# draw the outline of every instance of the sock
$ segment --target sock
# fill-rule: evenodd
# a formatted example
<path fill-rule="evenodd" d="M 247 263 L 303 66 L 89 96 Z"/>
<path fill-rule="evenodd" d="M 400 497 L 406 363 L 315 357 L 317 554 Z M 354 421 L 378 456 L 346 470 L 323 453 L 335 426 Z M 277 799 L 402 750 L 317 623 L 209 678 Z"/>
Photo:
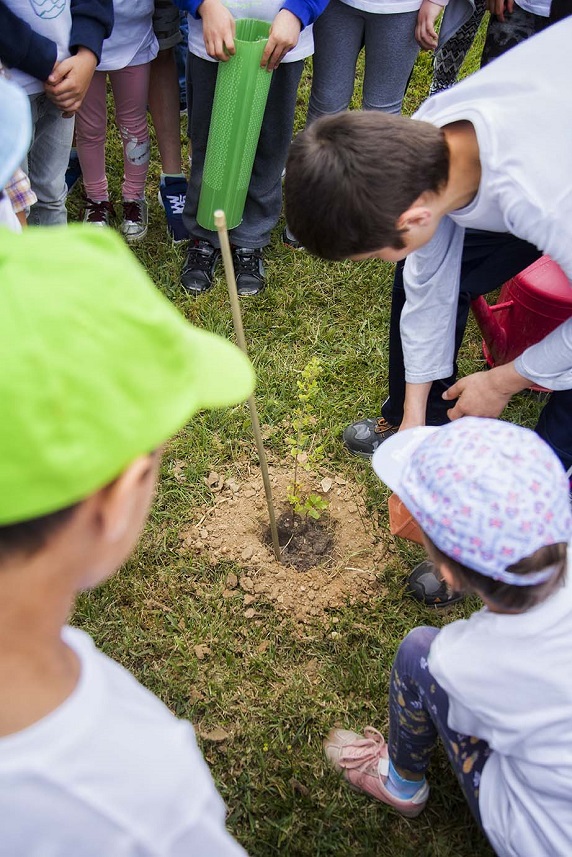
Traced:
<path fill-rule="evenodd" d="M 412 798 L 423 785 L 425 781 L 425 776 L 420 780 L 407 780 L 399 775 L 390 758 L 389 767 L 388 778 L 385 785 L 388 791 L 396 797 L 402 800 L 408 800 Z"/>

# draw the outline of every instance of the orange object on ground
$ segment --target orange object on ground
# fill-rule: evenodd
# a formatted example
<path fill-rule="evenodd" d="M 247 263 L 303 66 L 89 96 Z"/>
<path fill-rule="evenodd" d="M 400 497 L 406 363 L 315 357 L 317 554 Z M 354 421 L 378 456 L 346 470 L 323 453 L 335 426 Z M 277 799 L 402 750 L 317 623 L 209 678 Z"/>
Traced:
<path fill-rule="evenodd" d="M 389 521 L 391 534 L 414 542 L 418 544 L 423 545 L 422 531 L 409 511 L 397 494 L 392 493 L 388 499 Z"/>

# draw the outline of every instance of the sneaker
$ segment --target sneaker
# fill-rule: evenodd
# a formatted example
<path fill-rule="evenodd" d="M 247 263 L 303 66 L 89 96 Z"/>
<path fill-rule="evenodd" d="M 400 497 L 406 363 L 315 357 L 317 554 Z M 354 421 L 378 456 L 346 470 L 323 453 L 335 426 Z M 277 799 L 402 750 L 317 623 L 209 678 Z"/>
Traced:
<path fill-rule="evenodd" d="M 83 222 L 102 227 L 109 227 L 113 218 L 116 216 L 112 205 L 108 200 L 100 201 L 94 201 L 86 197 L 82 217 Z"/>
<path fill-rule="evenodd" d="M 282 231 L 281 236 L 282 243 L 292 249 L 297 250 L 303 250 L 304 248 L 301 242 L 299 242 L 286 225 Z"/>
<path fill-rule="evenodd" d="M 442 608 L 458 603 L 463 600 L 465 594 L 451 590 L 438 573 L 435 565 L 429 560 L 425 560 L 414 568 L 407 580 L 407 591 L 413 598 L 429 607 Z"/>
<path fill-rule="evenodd" d="M 347 426 L 342 435 L 343 442 L 348 451 L 354 455 L 369 459 L 383 441 L 395 434 L 399 427 L 390 424 L 382 417 L 377 418 L 367 418 Z"/>
<path fill-rule="evenodd" d="M 122 205 L 123 209 L 123 217 L 120 229 L 128 243 L 134 243 L 144 238 L 148 230 L 148 211 L 146 199 L 137 199 L 135 200 L 124 200 Z"/>
<path fill-rule="evenodd" d="M 71 148 L 68 165 L 65 175 L 66 194 L 69 194 L 74 186 L 81 177 L 82 172 L 76 148 Z"/>
<path fill-rule="evenodd" d="M 174 243 L 180 243 L 189 239 L 189 235 L 183 221 L 182 216 L 186 198 L 187 188 L 187 182 L 184 176 L 166 176 L 160 183 L 158 194 L 158 199 L 165 212 L 167 224 L 167 231 Z"/>
<path fill-rule="evenodd" d="M 189 242 L 188 252 L 181 276 L 181 285 L 187 292 L 196 296 L 212 289 L 214 273 L 221 256 L 220 251 L 206 240 L 195 240 Z"/>
<path fill-rule="evenodd" d="M 266 285 L 262 251 L 262 248 L 242 248 L 234 247 L 232 252 L 237 288 L 238 296 L 252 296 L 260 293 Z"/>
<path fill-rule="evenodd" d="M 332 766 L 341 773 L 354 790 L 365 793 L 377 800 L 394 808 L 403 816 L 413 818 L 420 814 L 426 805 L 429 793 L 429 786 L 425 780 L 411 799 L 403 800 L 392 794 L 386 787 L 389 769 L 389 758 L 388 749 L 383 737 L 375 728 L 367 726 L 362 735 L 352 731 L 340 729 L 332 729 L 323 744 L 326 757 Z"/>

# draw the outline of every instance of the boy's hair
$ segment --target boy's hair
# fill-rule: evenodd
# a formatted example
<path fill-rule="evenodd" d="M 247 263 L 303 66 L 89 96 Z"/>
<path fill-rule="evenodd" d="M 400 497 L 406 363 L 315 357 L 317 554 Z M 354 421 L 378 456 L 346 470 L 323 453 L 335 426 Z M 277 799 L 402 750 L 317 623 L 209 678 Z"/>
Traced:
<path fill-rule="evenodd" d="M 13 555 L 19 554 L 28 558 L 44 548 L 50 538 L 54 535 L 70 520 L 81 503 L 77 503 L 58 511 L 22 522 L 0 526 L 0 574 L 2 565 Z"/>
<path fill-rule="evenodd" d="M 507 571 L 524 576 L 554 566 L 555 570 L 551 577 L 544 583 L 528 586 L 519 586 L 511 585 L 484 575 L 454 560 L 442 552 L 425 533 L 429 555 L 435 564 L 445 564 L 454 576 L 456 590 L 475 592 L 504 610 L 517 613 L 524 612 L 541 603 L 564 582 L 567 568 L 567 543 L 561 543 L 549 545 L 540 548 L 530 555 L 507 567 Z"/>
<path fill-rule="evenodd" d="M 326 259 L 337 260 L 389 247 L 399 249 L 404 247 L 402 232 L 396 225 L 398 219 L 424 191 L 437 192 L 447 183 L 449 171 L 449 150 L 442 130 L 428 123 L 401 116 L 374 111 L 360 112 L 354 111 L 321 118 L 298 136 L 291 145 L 286 167 L 285 188 L 286 217 L 290 230 L 309 252 Z"/>

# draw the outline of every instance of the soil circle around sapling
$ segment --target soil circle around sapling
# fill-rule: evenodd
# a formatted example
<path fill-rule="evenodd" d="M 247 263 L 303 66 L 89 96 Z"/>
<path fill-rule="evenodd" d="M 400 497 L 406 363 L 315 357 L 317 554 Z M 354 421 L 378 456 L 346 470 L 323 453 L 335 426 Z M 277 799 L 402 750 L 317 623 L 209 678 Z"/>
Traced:
<path fill-rule="evenodd" d="M 317 519 L 295 513 L 292 508 L 287 508 L 281 513 L 276 522 L 281 553 L 282 562 L 294 567 L 300 572 L 304 572 L 314 567 L 319 566 L 331 558 L 334 545 L 333 523 L 328 514 L 324 513 Z M 265 529 L 263 539 L 266 544 L 272 545 L 272 536 L 270 526 Z"/>
<path fill-rule="evenodd" d="M 304 556 L 303 569 L 290 563 L 297 548 L 293 540 L 277 562 L 268 533 L 269 519 L 261 471 L 249 461 L 236 461 L 223 473 L 210 472 L 204 480 L 211 492 L 211 501 L 194 510 L 179 534 L 181 555 L 188 555 L 191 563 L 193 555 L 201 555 L 212 565 L 229 562 L 235 565 L 227 571 L 222 599 L 243 603 L 246 617 L 259 622 L 264 603 L 271 603 L 277 610 L 289 614 L 298 624 L 324 618 L 345 605 L 361 603 L 383 596 L 386 591 L 382 581 L 387 555 L 387 545 L 365 505 L 363 489 L 348 478 L 321 468 L 317 473 L 305 472 L 299 477 L 304 493 L 319 493 L 328 504 L 315 526 L 317 536 L 301 533 L 298 525 L 293 532 L 312 546 Z M 277 518 L 285 509 L 291 520 L 292 510 L 285 502 L 292 479 L 291 463 L 270 461 L 269 471 Z"/>

